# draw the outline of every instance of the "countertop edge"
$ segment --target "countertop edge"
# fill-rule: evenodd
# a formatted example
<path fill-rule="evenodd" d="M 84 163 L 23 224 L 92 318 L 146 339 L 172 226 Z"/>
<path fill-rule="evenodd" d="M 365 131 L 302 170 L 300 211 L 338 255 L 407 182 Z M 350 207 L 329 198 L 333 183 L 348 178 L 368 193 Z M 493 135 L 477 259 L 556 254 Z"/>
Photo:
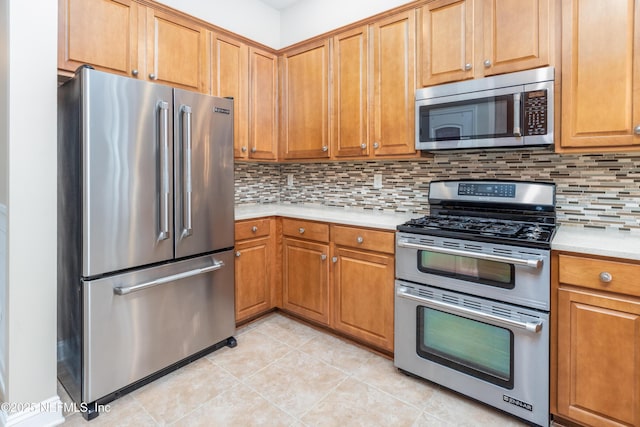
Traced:
<path fill-rule="evenodd" d="M 240 205 L 235 207 L 235 221 L 272 216 L 276 216 L 346 225 L 395 231 L 396 226 L 420 215 L 418 214 L 377 211 L 372 211 L 334 207 L 328 207 L 320 205 L 304 205 L 271 204 L 267 205 Z"/>

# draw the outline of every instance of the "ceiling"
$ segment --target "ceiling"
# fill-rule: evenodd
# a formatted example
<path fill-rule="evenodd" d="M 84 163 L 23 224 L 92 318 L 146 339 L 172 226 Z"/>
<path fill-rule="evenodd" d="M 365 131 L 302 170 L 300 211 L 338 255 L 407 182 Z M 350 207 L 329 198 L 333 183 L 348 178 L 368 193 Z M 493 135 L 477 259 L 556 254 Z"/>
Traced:
<path fill-rule="evenodd" d="M 282 10 L 300 1 L 301 0 L 260 0 L 264 3 L 273 8 L 278 10 Z"/>

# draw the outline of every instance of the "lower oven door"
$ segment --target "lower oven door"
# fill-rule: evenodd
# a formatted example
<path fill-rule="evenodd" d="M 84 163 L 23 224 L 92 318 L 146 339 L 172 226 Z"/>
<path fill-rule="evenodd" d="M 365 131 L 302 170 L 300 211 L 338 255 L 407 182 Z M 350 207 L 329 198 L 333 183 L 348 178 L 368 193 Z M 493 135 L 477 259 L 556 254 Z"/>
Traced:
<path fill-rule="evenodd" d="M 549 422 L 549 314 L 519 307 L 398 280 L 395 286 L 395 349 L 394 364 L 398 368 L 466 395 L 535 424 L 547 426 Z"/>

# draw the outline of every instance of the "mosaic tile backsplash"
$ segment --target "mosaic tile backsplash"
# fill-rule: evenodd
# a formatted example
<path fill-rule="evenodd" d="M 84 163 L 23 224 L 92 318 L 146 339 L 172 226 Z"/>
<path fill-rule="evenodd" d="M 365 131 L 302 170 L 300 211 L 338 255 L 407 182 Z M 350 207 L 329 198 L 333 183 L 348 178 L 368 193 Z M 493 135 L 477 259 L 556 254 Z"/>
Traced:
<path fill-rule="evenodd" d="M 579 224 L 600 228 L 615 228 L 640 233 L 640 154 L 561 155 L 546 151 L 525 151 L 445 153 L 423 160 L 276 164 L 236 163 L 235 169 L 236 189 L 235 196 L 237 204 L 254 203 L 312 203 L 340 207 L 350 207 L 424 214 L 428 212 L 428 185 L 431 180 L 473 178 L 527 180 L 555 182 L 557 187 L 557 212 L 559 222 Z M 374 177 L 378 173 L 382 178 L 382 188 L 374 189 Z M 293 178 L 293 185 L 289 186 L 287 181 L 290 174 Z"/>

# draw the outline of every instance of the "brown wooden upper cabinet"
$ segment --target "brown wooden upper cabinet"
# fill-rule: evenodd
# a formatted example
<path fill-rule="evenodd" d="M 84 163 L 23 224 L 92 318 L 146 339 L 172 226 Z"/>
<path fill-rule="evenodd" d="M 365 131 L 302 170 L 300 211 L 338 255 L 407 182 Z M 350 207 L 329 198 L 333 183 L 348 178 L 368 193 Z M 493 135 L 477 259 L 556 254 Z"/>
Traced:
<path fill-rule="evenodd" d="M 332 50 L 332 134 L 332 156 L 336 158 L 367 158 L 415 154 L 414 127 L 415 55 L 415 10 L 388 17 L 369 26 L 363 26 L 334 36 Z"/>
<path fill-rule="evenodd" d="M 139 6 L 131 0 L 59 0 L 58 69 L 73 72 L 80 66 L 84 64 L 89 64 L 100 70 L 128 76 L 138 76 L 140 72 L 140 60 L 138 56 L 138 12 Z"/>
<path fill-rule="evenodd" d="M 72 72 L 83 63 L 105 71 L 166 84 L 205 93 L 209 93 L 206 30 L 195 22 L 183 17 L 140 5 L 130 0 L 59 0 L 59 69 Z"/>
<path fill-rule="evenodd" d="M 594 0 L 562 0 L 562 109 L 560 150 L 591 151 L 636 150 L 640 148 L 640 67 L 638 61 L 640 57 L 640 1 L 622 0 L 611 2 L 602 2 Z"/>
<path fill-rule="evenodd" d="M 277 59 L 275 54 L 251 47 L 234 38 L 214 34 L 213 41 L 213 86 L 212 91 L 215 96 L 232 97 L 234 101 L 234 155 L 236 159 L 276 160 L 277 154 Z"/>
<path fill-rule="evenodd" d="M 426 86 L 540 67 L 550 65 L 552 0 L 437 0 L 427 4 L 420 9 L 421 33 L 419 38 L 420 74 L 420 86 Z"/>
<path fill-rule="evenodd" d="M 350 157 L 367 156 L 373 151 L 369 139 L 369 74 L 371 68 L 369 64 L 369 26 L 363 26 L 338 35 L 333 38 L 332 92 L 333 96 L 332 113 L 332 131 L 331 136 L 333 153 L 334 157 Z"/>
<path fill-rule="evenodd" d="M 279 146 L 280 158 L 285 160 L 294 159 L 329 158 L 331 154 L 329 147 L 328 95 L 329 79 L 329 40 L 322 40 L 285 53 L 281 59 L 281 121 Z"/>
<path fill-rule="evenodd" d="M 370 86 L 373 100 L 372 117 L 370 124 L 370 142 L 375 156 L 389 156 L 411 154 L 415 153 L 415 108 L 416 28 L 415 9 L 391 16 L 372 24 L 373 62 L 373 72 Z"/>
<path fill-rule="evenodd" d="M 200 92 L 209 93 L 209 73 L 207 55 L 207 34 L 206 29 L 184 18 L 147 7 L 146 12 L 146 48 L 147 56 L 146 69 L 148 79 L 169 85 Z"/>

